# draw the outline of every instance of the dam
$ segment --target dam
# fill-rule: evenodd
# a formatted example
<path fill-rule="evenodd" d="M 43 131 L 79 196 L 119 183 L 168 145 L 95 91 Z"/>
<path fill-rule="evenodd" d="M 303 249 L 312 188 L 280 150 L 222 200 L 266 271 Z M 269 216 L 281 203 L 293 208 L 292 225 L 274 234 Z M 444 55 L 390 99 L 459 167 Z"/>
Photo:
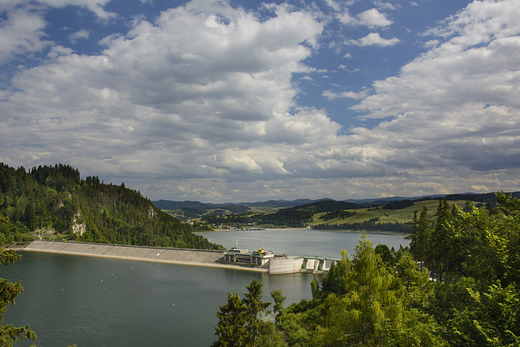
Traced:
<path fill-rule="evenodd" d="M 285 274 L 302 272 L 307 273 L 323 273 L 327 272 L 331 264 L 340 260 L 321 257 L 283 256 L 270 254 L 264 257 L 252 256 L 250 261 L 244 261 L 245 253 L 240 258 L 228 256 L 237 252 L 228 252 L 208 250 L 151 247 L 143 246 L 105 244 L 78 242 L 36 240 L 17 250 L 77 255 L 114 258 L 142 261 L 170 263 L 175 264 L 225 268 L 261 272 L 272 274 Z"/>

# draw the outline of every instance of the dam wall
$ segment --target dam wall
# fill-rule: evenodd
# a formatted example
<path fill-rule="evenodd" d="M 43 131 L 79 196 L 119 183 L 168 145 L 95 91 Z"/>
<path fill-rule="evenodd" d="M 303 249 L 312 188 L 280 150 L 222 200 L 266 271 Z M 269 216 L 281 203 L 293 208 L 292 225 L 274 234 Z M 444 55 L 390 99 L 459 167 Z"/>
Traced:
<path fill-rule="evenodd" d="M 226 268 L 259 272 L 267 272 L 271 274 L 288 274 L 301 272 L 306 273 L 323 273 L 328 271 L 327 263 L 335 262 L 339 260 L 326 258 L 295 256 L 276 256 L 268 259 L 266 263 L 259 266 L 237 262 L 226 261 L 226 257 L 223 251 L 215 251 L 191 249 L 165 248 L 155 247 L 76 242 L 37 240 L 22 248 L 16 248 L 19 250 L 89 256 L 167 263 L 186 265 L 191 265 Z"/>
<path fill-rule="evenodd" d="M 222 251 L 213 251 L 190 249 L 180 249 L 124 245 L 104 244 L 100 244 L 80 242 L 73 242 L 51 241 L 38 240 L 30 243 L 24 248 L 20 250 L 90 256 L 114 258 L 144 261 L 159 262 L 186 265 L 192 265 L 216 267 L 245 270 L 251 271 L 264 272 L 268 271 L 268 267 L 251 267 L 226 263 L 224 255 Z"/>
<path fill-rule="evenodd" d="M 274 258 L 270 260 L 269 265 L 269 274 L 283 274 L 296 273 L 301 271 L 304 260 L 304 257 L 286 257 L 282 258 Z"/>

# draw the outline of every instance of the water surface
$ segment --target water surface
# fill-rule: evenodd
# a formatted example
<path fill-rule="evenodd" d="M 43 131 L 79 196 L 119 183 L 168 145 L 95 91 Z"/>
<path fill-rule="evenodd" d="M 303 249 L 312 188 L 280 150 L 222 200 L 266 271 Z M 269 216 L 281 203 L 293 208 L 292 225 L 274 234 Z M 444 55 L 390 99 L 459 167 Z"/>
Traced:
<path fill-rule="evenodd" d="M 118 346 L 209 346 L 215 338 L 216 313 L 220 306 L 225 304 L 228 291 L 244 294 L 246 285 L 254 278 L 263 283 L 264 300 L 270 300 L 269 291 L 282 288 L 287 304 L 311 297 L 310 285 L 313 275 L 307 274 L 273 275 L 237 270 L 69 255 L 31 252 L 23 252 L 23 259 L 12 265 L 0 267 L 0 277 L 15 281 L 21 280 L 25 290 L 18 298 L 15 305 L 10 305 L 4 317 L 4 323 L 19 326 L 29 324 L 38 336 L 37 346 L 65 346 L 75 344 L 79 347 Z M 351 253 L 361 234 L 288 229 L 280 231 L 217 232 L 203 234 L 213 241 L 231 247 L 235 245 L 237 236 L 241 247 L 253 249 L 260 246 L 281 253 L 302 255 L 309 254 L 339 257 L 339 251 L 344 248 Z M 399 247 L 399 243 L 408 244 L 401 236 L 389 235 L 368 235 L 374 243 L 386 243 L 390 246 Z M 16 346 L 29 346 L 32 342 L 25 342 Z"/>

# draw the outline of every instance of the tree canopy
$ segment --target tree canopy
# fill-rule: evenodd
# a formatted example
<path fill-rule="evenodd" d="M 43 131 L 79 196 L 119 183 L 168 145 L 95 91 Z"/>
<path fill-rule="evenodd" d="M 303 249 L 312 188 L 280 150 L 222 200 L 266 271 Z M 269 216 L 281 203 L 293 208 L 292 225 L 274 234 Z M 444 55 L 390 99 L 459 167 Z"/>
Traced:
<path fill-rule="evenodd" d="M 331 266 L 329 272 L 320 279 L 316 278 L 311 283 L 312 299 L 300 301 L 284 308 L 282 291 L 272 292 L 275 305 L 274 327 L 260 332 L 264 339 L 278 337 L 276 346 L 439 346 L 520 346 L 520 200 L 501 193 L 496 194 L 497 205 L 477 208 L 469 201 L 464 208 L 456 206 L 450 207 L 446 201 L 440 201 L 436 215 L 429 218 L 427 209 L 415 212 L 412 222 L 410 251 L 403 249 L 394 251 L 383 245 L 374 246 L 364 235 L 351 258 L 344 250 L 340 262 Z M 229 294 L 228 302 L 239 298 Z M 251 346 L 255 344 L 243 343 L 236 346 Z"/>
<path fill-rule="evenodd" d="M 198 230 L 192 225 L 183 223 L 155 207 L 150 200 L 144 197 L 137 191 L 126 188 L 124 184 L 118 185 L 103 183 L 97 176 L 81 179 L 79 170 L 67 165 L 43 166 L 35 167 L 27 172 L 23 167 L 16 169 L 0 163 L 0 199 L 4 199 L 4 204 L 0 206 L 0 216 L 8 217 L 9 221 L 0 227 L 0 242 L 11 244 L 17 242 L 23 243 L 29 241 L 37 235 L 45 238 L 58 236 L 62 239 L 92 242 L 186 248 L 213 249 L 220 248 L 203 237 L 192 233 Z"/>

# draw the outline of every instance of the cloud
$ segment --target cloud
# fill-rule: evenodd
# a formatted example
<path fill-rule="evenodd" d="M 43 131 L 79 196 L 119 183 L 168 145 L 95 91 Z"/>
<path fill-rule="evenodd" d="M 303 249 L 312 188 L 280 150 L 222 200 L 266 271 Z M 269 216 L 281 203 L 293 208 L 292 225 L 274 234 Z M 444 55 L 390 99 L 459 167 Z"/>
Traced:
<path fill-rule="evenodd" d="M 321 71 L 307 65 L 323 45 L 327 23 L 311 8 L 296 10 L 280 4 L 261 9 L 262 15 L 218 1 L 196 0 L 162 12 L 153 22 L 137 18 L 128 32 L 111 35 L 101 41 L 103 51 L 97 55 L 75 54 L 72 49 L 44 41 L 42 12 L 26 11 L 19 15 L 41 20 L 33 27 L 14 26 L 16 11 L 11 11 L 1 25 L 23 44 L 0 46 L 4 62 L 17 56 L 51 47 L 37 67 L 19 70 L 0 92 L 1 125 L 0 130 L 1 162 L 26 166 L 63 162 L 80 168 L 83 176 L 95 174 L 110 182 L 123 182 L 153 198 L 235 201 L 328 196 L 335 198 L 446 193 L 480 190 L 518 190 L 520 159 L 520 73 L 520 41 L 519 6 L 517 1 L 477 1 L 426 32 L 426 52 L 404 65 L 397 74 L 374 82 L 370 87 L 351 90 L 347 81 L 321 93 L 327 100 L 347 98 L 356 103 L 348 112 L 359 111 L 359 121 L 346 129 L 332 120 L 327 110 L 298 104 L 300 91 L 295 82 Z M 384 39 L 376 32 L 349 44 L 388 46 L 401 42 L 396 38 Z M 374 11 L 352 17 L 358 25 L 386 26 Z M 70 3 L 55 1 L 54 7 Z M 332 10 L 339 4 L 329 0 Z M 83 2 L 84 6 L 98 6 L 91 2 Z"/>
<path fill-rule="evenodd" d="M 341 10 L 341 6 L 336 2 L 333 0 L 325 0 L 325 3 L 330 7 L 336 11 L 340 11 Z"/>
<path fill-rule="evenodd" d="M 388 20 L 384 14 L 380 13 L 377 9 L 373 8 L 363 12 L 357 15 L 359 19 L 359 24 L 368 26 L 369 27 L 383 27 L 391 25 L 392 21 Z"/>
<path fill-rule="evenodd" d="M 0 21 L 0 64 L 5 62 L 11 59 L 15 56 L 39 51 L 53 43 L 44 39 L 45 35 L 43 29 L 47 26 L 41 14 L 38 12 L 21 9 L 15 9 L 7 13 L 7 18 Z"/>
<path fill-rule="evenodd" d="M 354 17 L 350 15 L 348 7 L 346 7 L 340 10 L 337 6 L 333 7 L 336 11 L 336 18 L 343 24 L 349 26 L 360 26 L 362 25 L 370 27 L 368 28 L 383 27 L 390 26 L 393 22 L 386 18 L 385 14 L 381 13 L 375 8 L 370 9 L 365 11 L 358 14 Z M 386 9 L 390 9 L 389 7 L 384 5 L 380 2 L 381 7 Z"/>
<path fill-rule="evenodd" d="M 394 4 L 386 2 L 379 1 L 375 1 L 375 3 L 374 3 L 378 8 L 388 10 L 395 10 L 401 7 L 401 5 L 399 4 Z"/>
<path fill-rule="evenodd" d="M 74 44 L 75 44 L 81 39 L 85 40 L 89 38 L 90 34 L 88 30 L 83 29 L 81 30 L 76 32 L 70 35 L 69 36 L 69 41 Z"/>
<path fill-rule="evenodd" d="M 110 0 L 41 0 L 32 2 L 30 1 L 21 0 L 19 1 L 3 1 L 0 5 L 0 11 L 4 13 L 6 19 L 0 19 L 0 64 L 6 63 L 15 57 L 40 52 L 49 47 L 54 45 L 54 42 L 47 40 L 45 31 L 47 24 L 44 18 L 46 6 L 57 8 L 62 8 L 68 6 L 80 6 L 92 11 L 100 20 L 107 20 L 117 17 L 115 13 L 105 11 L 103 8 Z M 74 44 L 79 39 L 84 39 L 88 38 L 88 31 L 82 30 L 71 35 L 70 39 Z"/>
<path fill-rule="evenodd" d="M 372 131 L 362 128 L 352 130 L 361 138 L 372 138 L 398 150 L 388 163 L 393 167 L 409 167 L 408 172 L 413 172 L 412 167 L 422 170 L 434 170 L 435 166 L 442 168 L 456 168 L 474 180 L 486 176 L 488 180 L 495 174 L 505 181 L 516 182 L 513 178 L 520 164 L 517 148 L 520 148 L 520 120 L 518 116 L 520 104 L 520 62 L 516 58 L 520 53 L 520 26 L 515 18 L 520 14 L 520 7 L 517 1 L 502 1 L 498 2 L 475 2 L 427 33 L 438 37 L 439 43 L 403 67 L 399 75 L 375 82 L 373 86 L 375 93 L 365 98 L 352 109 L 365 112 L 364 118 L 388 118 Z M 491 184 L 497 188 L 497 180 Z M 454 171 L 453 176 L 461 177 Z"/>
<path fill-rule="evenodd" d="M 321 94 L 329 100 L 331 100 L 339 98 L 346 98 L 355 99 L 357 100 L 366 98 L 368 94 L 367 90 L 360 91 L 362 92 L 356 93 L 351 91 L 338 93 L 330 91 L 331 90 L 326 90 Z"/>
<path fill-rule="evenodd" d="M 108 20 L 117 17 L 116 13 L 105 11 L 104 6 L 111 0 L 40 0 L 37 2 L 53 7 L 58 8 L 62 8 L 68 6 L 78 6 L 86 8 L 91 11 L 100 19 L 104 20 Z"/>
<path fill-rule="evenodd" d="M 22 71 L 12 81 L 13 89 L 1 103 L 10 134 L 3 130 L 1 137 L 14 139 L 9 153 L 2 156 L 2 160 L 25 160 L 32 163 L 55 161 L 90 167 L 113 176 L 122 175 L 132 177 L 141 176 L 184 179 L 209 179 L 217 177 L 240 180 L 245 174 L 274 176 L 303 171 L 296 167 L 304 164 L 294 160 L 289 171 L 283 161 L 292 151 L 310 141 L 324 142 L 341 128 L 321 112 L 313 109 L 302 109 L 294 114 L 286 113 L 295 105 L 294 98 L 297 93 L 291 79 L 294 73 L 312 71 L 301 62 L 311 55 L 324 26 L 310 12 L 298 11 L 289 12 L 284 6 L 276 6 L 273 18 L 261 21 L 252 13 L 218 2 L 195 1 L 183 6 L 162 12 L 155 22 L 140 21 L 124 36 L 112 36 L 103 41 L 107 48 L 99 55 L 78 55 L 64 48 L 55 48 L 49 56 L 52 60 L 35 68 Z M 39 144 L 28 149 L 22 143 Z M 312 160 L 312 151 L 305 155 L 306 160 Z"/>
<path fill-rule="evenodd" d="M 349 14 L 348 8 L 337 14 L 336 13 L 336 17 L 342 24 L 347 25 L 353 25 L 351 26 L 357 25 L 359 24 L 359 20 L 357 18 L 353 17 Z"/>
<path fill-rule="evenodd" d="M 390 46 L 392 46 L 396 44 L 401 41 L 397 38 L 387 39 L 382 38 L 379 33 L 371 33 L 366 36 L 357 40 L 349 40 L 348 43 L 353 45 L 366 46 L 371 46 L 375 45 L 383 47 Z"/>

